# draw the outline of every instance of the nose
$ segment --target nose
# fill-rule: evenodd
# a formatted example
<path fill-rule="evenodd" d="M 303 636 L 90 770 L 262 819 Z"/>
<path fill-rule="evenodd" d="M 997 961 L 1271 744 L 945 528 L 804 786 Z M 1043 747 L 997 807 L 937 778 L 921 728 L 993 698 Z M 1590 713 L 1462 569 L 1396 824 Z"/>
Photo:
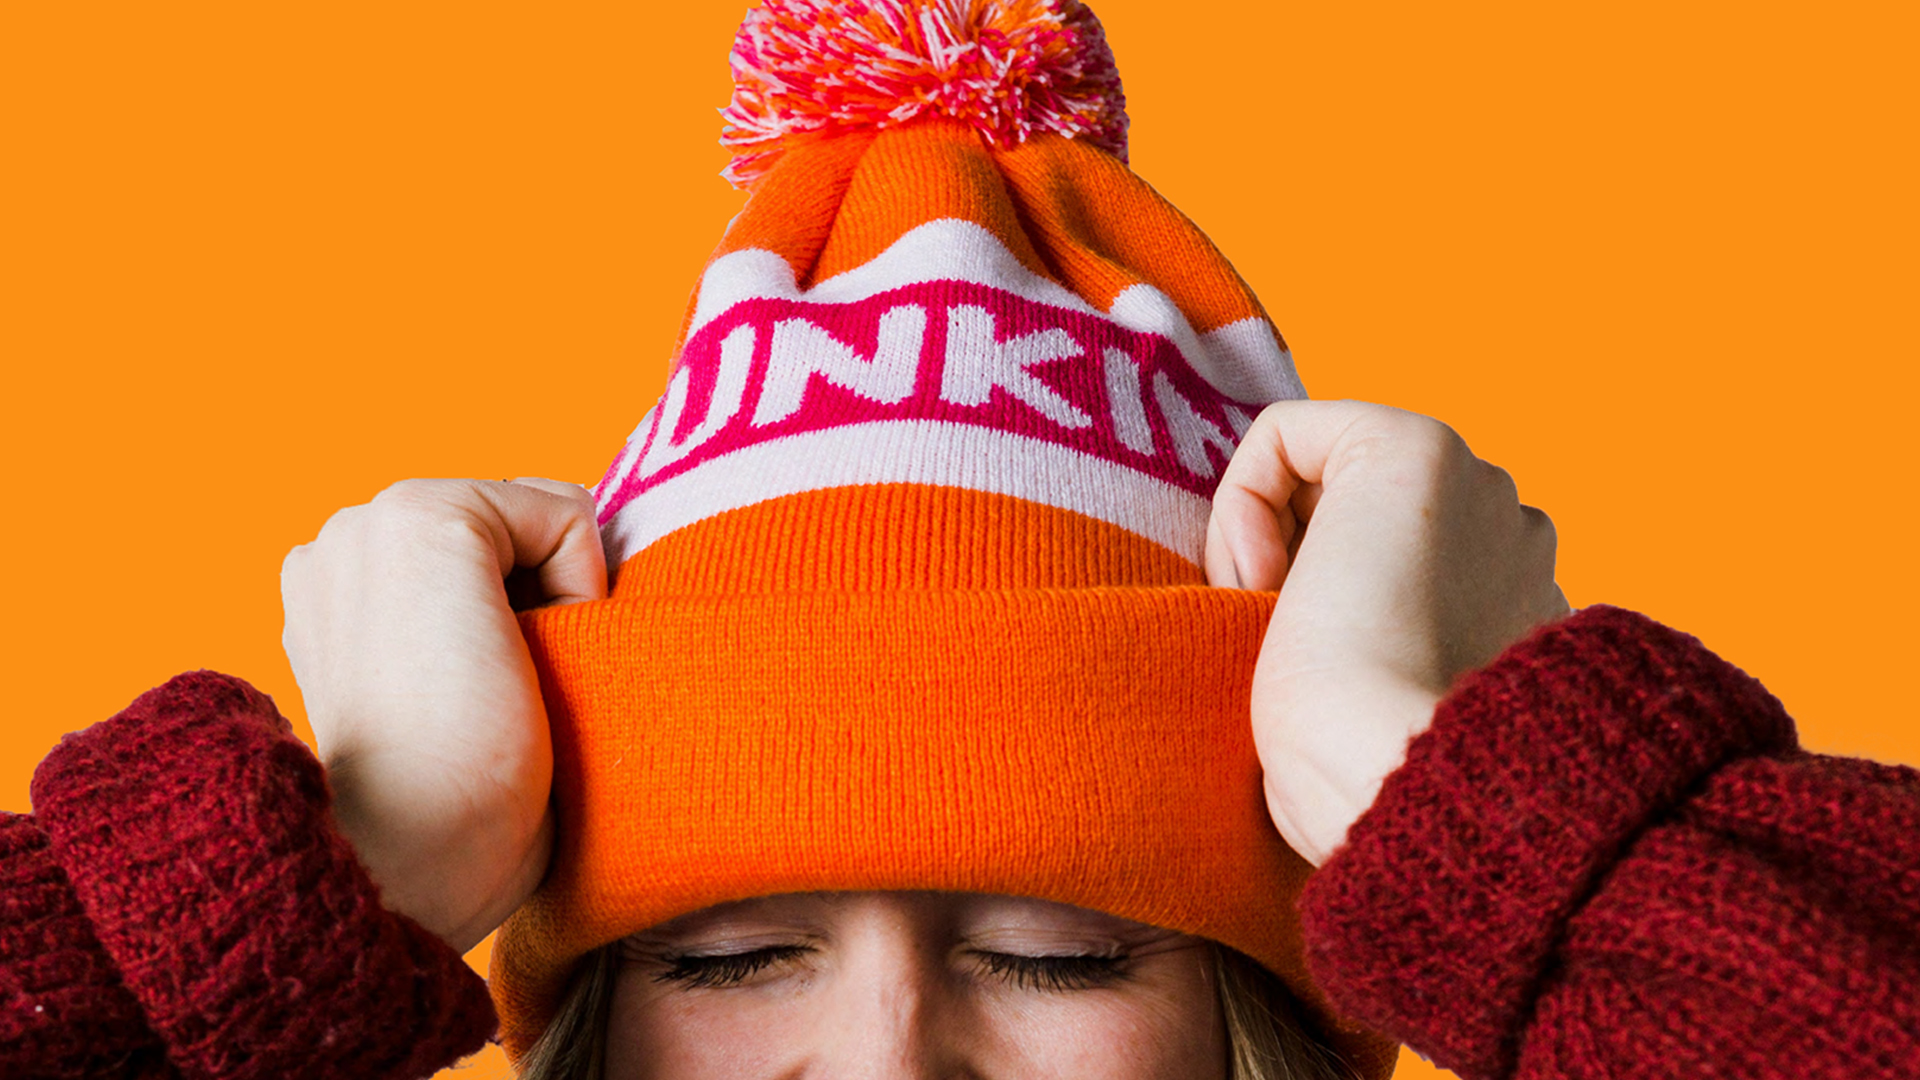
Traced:
<path fill-rule="evenodd" d="M 822 1021 L 818 1076 L 835 1080 L 957 1080 L 970 1075 L 953 1040 L 947 1037 L 953 1006 L 943 961 L 936 946 L 915 933 L 914 920 L 882 910 L 862 925 L 861 932 L 845 941 L 844 965 L 838 973 Z"/>
<path fill-rule="evenodd" d="M 855 987 L 845 1008 L 830 1022 L 834 1029 L 823 1076 L 848 1080 L 947 1080 L 952 1074 L 941 1067 L 937 1044 L 929 1029 L 929 1006 L 924 989 L 895 980 Z"/>

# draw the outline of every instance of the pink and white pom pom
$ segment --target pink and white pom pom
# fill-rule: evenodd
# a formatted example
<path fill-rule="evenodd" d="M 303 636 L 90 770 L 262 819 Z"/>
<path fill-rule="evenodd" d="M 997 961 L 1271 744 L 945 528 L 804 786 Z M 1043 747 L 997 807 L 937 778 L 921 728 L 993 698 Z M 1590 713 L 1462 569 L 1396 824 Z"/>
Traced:
<path fill-rule="evenodd" d="M 794 141 L 855 129 L 893 127 L 928 113 L 970 122 L 995 147 L 1017 145 L 1036 132 L 1048 131 L 1087 140 L 1125 161 L 1128 120 L 1119 75 L 1099 21 L 1080 0 L 768 0 L 746 16 L 730 56 L 735 85 L 721 141 L 736 153 L 724 176 L 738 187 L 751 186 Z"/>

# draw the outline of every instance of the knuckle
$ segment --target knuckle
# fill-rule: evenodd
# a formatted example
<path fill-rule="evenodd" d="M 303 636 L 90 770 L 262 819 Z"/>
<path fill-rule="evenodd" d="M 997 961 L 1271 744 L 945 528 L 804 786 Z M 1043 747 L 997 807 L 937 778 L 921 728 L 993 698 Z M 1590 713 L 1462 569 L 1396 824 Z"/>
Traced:
<path fill-rule="evenodd" d="M 1535 507 L 1521 506 L 1526 520 L 1526 534 L 1522 544 L 1522 550 L 1527 553 L 1529 563 L 1540 568 L 1549 580 L 1553 578 L 1557 559 L 1557 531 L 1550 517 Z"/>
<path fill-rule="evenodd" d="M 304 578 L 312 558 L 310 545 L 299 545 L 287 552 L 282 561 L 280 575 L 283 592 L 299 583 Z"/>
<path fill-rule="evenodd" d="M 339 542 L 341 534 L 350 531 L 359 517 L 360 507 L 349 507 L 336 511 L 324 522 L 313 540 L 294 549 L 289 554 L 289 558 L 305 549 L 305 554 L 301 556 L 303 560 L 312 558 L 317 550 L 323 550 Z"/>
<path fill-rule="evenodd" d="M 1413 452 L 1428 456 L 1436 460 L 1445 460 L 1468 453 L 1464 439 L 1450 426 L 1432 417 L 1406 410 L 1394 409 L 1380 420 L 1383 429 L 1396 441 L 1404 444 Z"/>
<path fill-rule="evenodd" d="M 1499 465 L 1476 458 L 1484 475 L 1486 483 L 1496 490 L 1505 501 L 1518 503 L 1518 489 L 1517 484 L 1509 470 Z"/>
<path fill-rule="evenodd" d="M 1236 452 L 1228 457 L 1228 471 L 1235 471 L 1236 462 L 1243 471 L 1254 454 L 1277 450 L 1282 440 L 1281 434 L 1289 411 L 1299 408 L 1299 402 L 1283 400 L 1272 402 L 1261 408 L 1247 428 L 1236 440 L 1237 447 L 1247 448 L 1247 453 Z"/>
<path fill-rule="evenodd" d="M 1557 529 L 1550 515 L 1538 507 L 1522 504 L 1521 509 L 1530 527 L 1548 544 L 1557 543 Z"/>
<path fill-rule="evenodd" d="M 474 498 L 474 482 L 461 480 L 409 479 L 394 483 L 379 493 L 365 508 L 369 528 L 378 531 L 420 529 L 454 521 L 463 517 L 462 502 Z"/>
<path fill-rule="evenodd" d="M 1288 411 L 1293 403 L 1284 400 L 1267 403 L 1256 416 L 1250 429 L 1278 427 L 1282 413 Z"/>
<path fill-rule="evenodd" d="M 1419 436 L 1437 457 L 1450 462 L 1465 460 L 1477 461 L 1465 440 L 1454 428 L 1436 419 L 1415 414 L 1419 422 Z"/>
<path fill-rule="evenodd" d="M 433 503 L 444 498 L 442 487 L 444 481 L 417 479 L 404 479 L 390 485 L 375 496 L 370 505 L 388 509 L 412 508 Z"/>
<path fill-rule="evenodd" d="M 1537 507 L 1521 504 L 1522 526 L 1525 542 L 1538 551 L 1542 552 L 1550 559 L 1557 550 L 1557 528 L 1549 515 Z"/>
<path fill-rule="evenodd" d="M 1472 457 L 1464 442 L 1451 427 L 1430 417 L 1398 409 L 1387 409 L 1368 422 L 1357 434 L 1351 448 L 1352 459 L 1390 467 L 1408 480 L 1426 485 L 1442 483 L 1450 476 L 1459 476 L 1458 469 Z"/>
<path fill-rule="evenodd" d="M 322 526 L 314 540 L 302 546 L 308 550 L 308 557 L 314 557 L 340 545 L 349 542 L 348 538 L 363 530 L 374 509 L 369 503 L 340 509 L 332 514 Z"/>

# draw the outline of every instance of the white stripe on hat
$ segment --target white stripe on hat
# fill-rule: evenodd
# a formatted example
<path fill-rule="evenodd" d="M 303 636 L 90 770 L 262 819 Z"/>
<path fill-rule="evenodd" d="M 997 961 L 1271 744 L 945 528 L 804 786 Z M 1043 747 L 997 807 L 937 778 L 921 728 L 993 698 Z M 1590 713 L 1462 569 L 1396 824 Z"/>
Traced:
<path fill-rule="evenodd" d="M 1047 442 L 976 425 L 924 420 L 878 422 L 807 432 L 733 451 L 656 485 L 629 501 L 601 530 L 610 566 L 617 566 L 658 539 L 710 516 L 786 495 L 857 484 L 912 483 L 950 486 L 1006 495 L 1078 513 L 1127 528 L 1200 565 L 1210 500 L 1135 470 Z"/>
<path fill-rule="evenodd" d="M 803 290 L 798 287 L 792 267 L 780 255 L 756 248 L 733 252 L 714 260 L 703 276 L 688 339 L 739 302 L 755 299 L 786 299 L 825 303 L 854 303 L 908 283 L 942 280 L 968 282 L 995 287 L 1032 301 L 1108 318 L 1124 328 L 1162 335 L 1175 343 L 1190 366 L 1223 394 L 1245 401 L 1268 402 L 1306 397 L 1288 351 L 1281 348 L 1269 322 L 1256 316 L 1199 335 L 1167 294 L 1148 284 L 1133 285 L 1117 295 L 1110 311 L 1102 312 L 1074 292 L 1027 269 L 994 233 L 976 223 L 944 218 L 915 227 L 872 261 Z"/>

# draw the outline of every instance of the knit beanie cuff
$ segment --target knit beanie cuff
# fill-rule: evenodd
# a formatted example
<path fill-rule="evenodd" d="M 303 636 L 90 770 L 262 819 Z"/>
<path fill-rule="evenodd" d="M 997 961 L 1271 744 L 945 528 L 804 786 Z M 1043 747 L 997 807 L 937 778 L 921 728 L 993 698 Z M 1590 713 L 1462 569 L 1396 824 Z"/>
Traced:
<path fill-rule="evenodd" d="M 1033 896 L 1185 930 L 1240 949 L 1305 988 L 1296 917 L 1278 898 L 1297 895 L 1310 866 L 1272 838 L 1247 722 L 1250 677 L 1276 594 L 1188 587 L 693 595 L 542 610 L 525 616 L 553 718 L 559 844 L 552 877 L 510 923 L 494 958 L 508 1051 L 521 1054 L 547 1023 L 574 956 L 682 913 L 741 898 L 820 889 L 919 889 Z"/>

